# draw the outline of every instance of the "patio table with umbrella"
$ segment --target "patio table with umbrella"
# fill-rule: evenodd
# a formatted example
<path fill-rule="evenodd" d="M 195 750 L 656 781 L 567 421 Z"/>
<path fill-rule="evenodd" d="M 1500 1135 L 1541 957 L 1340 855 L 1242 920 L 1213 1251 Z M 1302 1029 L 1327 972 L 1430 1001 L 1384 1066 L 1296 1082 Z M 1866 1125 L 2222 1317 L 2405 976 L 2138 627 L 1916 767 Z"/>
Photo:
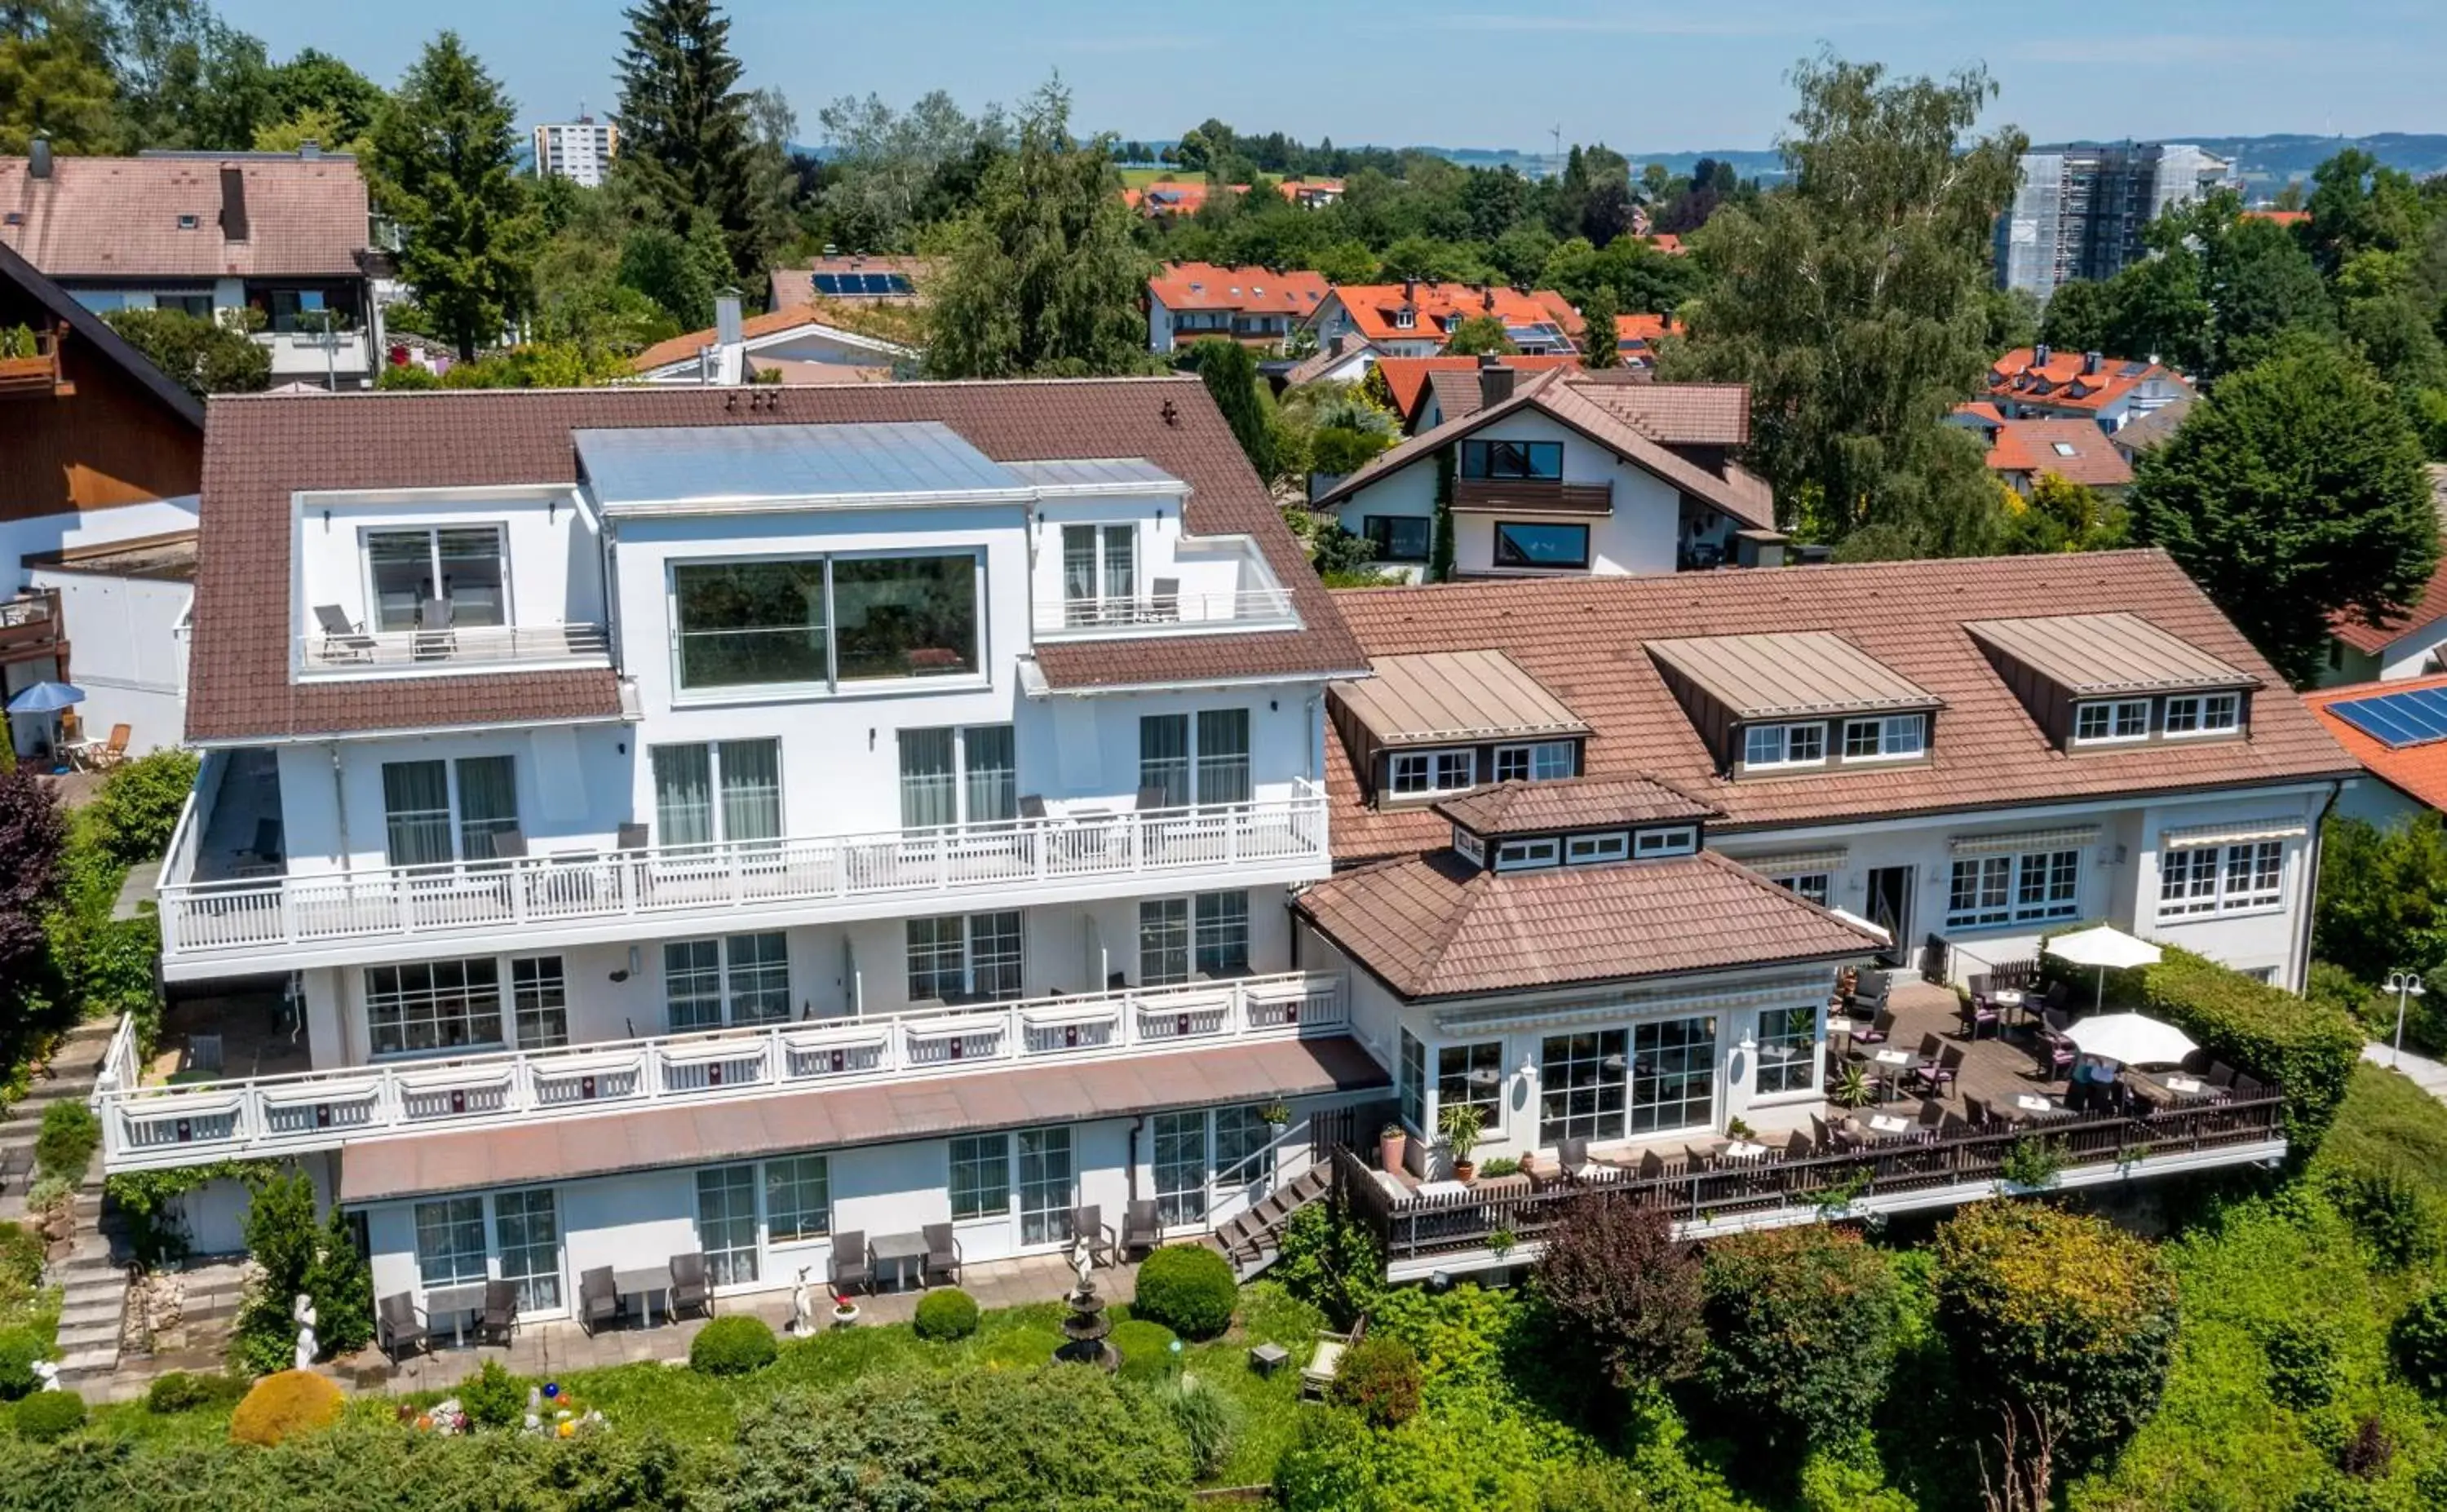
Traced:
<path fill-rule="evenodd" d="M 2096 968 L 2098 973 L 2095 1007 L 2103 1006 L 2103 978 L 2108 970 L 2127 970 L 2159 963 L 2162 953 L 2158 947 L 2111 926 L 2102 925 L 2052 938 L 2044 943 L 2044 952 L 2072 965 Z"/>
<path fill-rule="evenodd" d="M 2061 1032 L 2082 1054 L 2130 1067 L 2177 1065 L 2199 1048 L 2178 1028 L 2131 1011 L 2112 1014 L 2094 1013 Z"/>
<path fill-rule="evenodd" d="M 48 718 L 50 738 L 46 742 L 46 747 L 56 754 L 59 748 L 58 728 L 58 714 L 85 699 L 84 690 L 72 685 L 47 680 L 31 684 L 8 700 L 5 711 L 9 715 L 41 715 Z"/>

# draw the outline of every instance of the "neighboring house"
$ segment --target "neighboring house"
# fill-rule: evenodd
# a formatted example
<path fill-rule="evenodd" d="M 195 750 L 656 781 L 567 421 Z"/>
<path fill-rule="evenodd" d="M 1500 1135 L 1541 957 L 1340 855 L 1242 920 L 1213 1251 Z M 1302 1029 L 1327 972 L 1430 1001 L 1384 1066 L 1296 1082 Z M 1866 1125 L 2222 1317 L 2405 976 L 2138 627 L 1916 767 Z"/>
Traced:
<path fill-rule="evenodd" d="M 2447 670 L 2447 563 L 2440 564 L 2419 595 L 2400 613 L 2384 616 L 2376 624 L 2344 612 L 2331 615 L 2327 663 L 2318 681 L 2324 686 L 2412 679 Z M 2443 530 L 2447 530 L 2447 463 L 2428 463 L 2426 473 Z"/>
<path fill-rule="evenodd" d="M 2198 402 L 2196 397 L 2189 394 L 2128 420 L 2111 438 L 2129 463 L 2137 464 L 2141 457 L 2164 445 L 2171 440 Z"/>
<path fill-rule="evenodd" d="M 2384 683 L 2327 689 L 2304 693 L 2301 700 L 2370 776 L 2347 788 L 2335 808 L 2339 816 L 2361 819 L 2389 828 L 2427 810 L 2447 811 L 2447 675 L 2434 674 Z"/>
<path fill-rule="evenodd" d="M 2075 483 L 2112 494 L 2120 493 L 2134 479 L 2131 464 L 2115 443 L 2088 419 L 2007 419 L 1991 403 L 1977 402 L 1958 406 L 1949 421 L 1980 433 L 1987 445 L 1986 466 L 2019 494 L 2027 497 L 2043 475 L 2054 474 Z"/>
<path fill-rule="evenodd" d="M 1126 187 L 1120 192 L 1126 204 L 1149 219 L 1167 220 L 1194 216 L 1206 205 L 1212 187 L 1203 180 L 1182 181 L 1161 180 L 1149 184 L 1143 189 Z M 1247 184 L 1226 186 L 1231 195 L 1244 196 L 1250 191 Z"/>
<path fill-rule="evenodd" d="M 1312 507 L 1333 513 L 1344 527 L 1376 543 L 1376 561 L 1406 579 L 1422 576 L 1433 558 L 1440 478 L 1450 471 L 1453 570 L 1458 576 L 1564 576 L 1672 573 L 1682 567 L 1712 566 L 1770 547 L 1769 560 L 1782 559 L 1769 486 L 1731 459 L 1749 435 L 1749 393 L 1738 386 L 1648 384 L 1630 374 L 1587 373 L 1570 366 L 1527 375 L 1490 357 L 1472 374 L 1429 373 L 1431 390 L 1465 378 L 1479 387 L 1469 413 L 1413 436 L 1318 495 Z"/>
<path fill-rule="evenodd" d="M 1280 359 L 1261 363 L 1261 369 L 1279 394 L 1284 389 L 1319 381 L 1359 382 L 1382 356 L 1375 348 L 1355 336 L 1339 335 L 1322 343 L 1317 350 L 1299 360 Z"/>
<path fill-rule="evenodd" d="M 587 188 L 603 185 L 618 148 L 617 124 L 582 114 L 576 122 L 540 124 L 533 128 L 534 171 L 538 178 L 560 177 Z"/>
<path fill-rule="evenodd" d="M 114 725 L 128 723 L 135 751 L 179 742 L 187 583 L 162 565 L 184 549 L 190 566 L 203 450 L 204 407 L 61 287 L 0 243 L 0 332 L 27 332 L 32 351 L 0 358 L 0 704 L 35 681 L 71 681 L 88 695 L 76 713 L 87 735 L 106 737 Z M 16 749 L 30 755 L 52 732 L 47 717 L 8 720 Z"/>
<path fill-rule="evenodd" d="M 1432 428 L 1444 420 L 1475 411 L 1482 386 L 1477 376 L 1482 367 L 1482 358 L 1466 355 L 1384 358 L 1375 365 L 1384 379 L 1396 414 L 1406 435 Z M 1578 357 L 1570 352 L 1536 356 L 1508 355 L 1495 358 L 1496 365 L 1522 374 L 1578 365 Z"/>
<path fill-rule="evenodd" d="M 0 244 L 17 252 L 90 309 L 165 308 L 231 320 L 251 310 L 264 321 L 256 340 L 270 350 L 273 383 L 302 381 L 338 389 L 370 384 L 384 336 L 372 281 L 389 271 L 388 255 L 373 248 L 367 188 L 353 159 L 307 147 L 295 154 L 148 152 L 130 159 L 55 155 L 39 141 L 31 157 L 0 158 Z"/>
<path fill-rule="evenodd" d="M 889 382 L 897 364 L 915 360 L 914 349 L 856 329 L 861 313 L 856 308 L 820 300 L 742 319 L 734 296 L 717 299 L 717 327 L 671 338 L 648 348 L 630 360 L 630 370 L 646 383 L 663 385 L 738 384 L 763 374 L 777 374 L 789 385 Z"/>
<path fill-rule="evenodd" d="M 365 1226 L 377 1295 L 408 1294 L 447 1324 L 453 1288 L 508 1279 L 526 1320 L 567 1315 L 585 1273 L 703 1254 L 718 1304 L 826 1276 L 837 1235 L 897 1236 L 948 1223 L 968 1264 L 1064 1250 L 1078 1203 L 1118 1229 L 1132 1198 L 1153 1200 L 1167 1236 L 1202 1237 L 1305 1173 L 1317 1151 L 1375 1134 L 1388 1073 L 1347 1031 L 1345 979 L 1294 960 L 1287 897 L 1331 872 L 1320 773 L 1326 685 L 1366 663 L 1203 385 L 1186 377 L 759 389 L 459 392 L 216 402 L 188 732 L 206 759 L 160 884 L 163 975 L 177 985 L 284 975 L 298 1014 L 277 1037 L 250 1038 L 249 998 L 220 996 L 224 1044 L 269 1047 L 219 1079 L 140 1087 L 130 1047 L 97 1099 L 110 1171 L 275 1154 L 299 1161 Z M 220 1185 L 185 1205 L 199 1250 L 231 1239 L 243 1200 Z"/>
<path fill-rule="evenodd" d="M 1341 180 L 1283 180 L 1276 185 L 1277 191 L 1287 200 L 1301 209 L 1318 209 L 1337 202 L 1342 198 L 1345 186 Z"/>
<path fill-rule="evenodd" d="M 1302 270 L 1278 272 L 1256 266 L 1231 268 L 1198 262 L 1166 264 L 1148 284 L 1149 350 L 1162 353 L 1200 338 L 1222 337 L 1255 347 L 1277 349 L 1321 305 L 1329 287 L 1321 274 Z"/>
<path fill-rule="evenodd" d="M 1994 226 L 1994 264 L 1998 288 L 2026 291 L 2044 302 L 2061 283 L 2074 279 L 2105 280 L 2149 255 L 2144 232 L 2162 213 L 2214 189 L 2233 164 L 2191 144 L 2128 142 L 2044 148 L 2021 155 L 2016 196 Z"/>
<path fill-rule="evenodd" d="M 1682 324 L 1669 316 L 1652 313 L 1628 313 L 1616 315 L 1617 350 L 1622 366 L 1642 370 L 1654 369 L 1658 343 L 1666 335 L 1682 335 Z"/>
<path fill-rule="evenodd" d="M 2136 418 L 2179 401 L 2190 401 L 2194 391 L 2188 378 L 2154 361 L 2112 357 L 2099 352 L 2058 352 L 2043 345 L 2008 351 L 1990 366 L 1988 397 L 2004 418 L 2058 417 L 2089 420 L 2110 435 Z"/>
<path fill-rule="evenodd" d="M 1340 336 L 1366 342 L 1384 356 L 1428 356 L 1442 353 L 1454 330 L 1472 317 L 1491 316 L 1501 321 L 1517 350 L 1531 355 L 1572 351 L 1570 327 L 1579 319 L 1553 292 L 1527 293 L 1506 288 L 1428 282 L 1413 279 L 1396 284 L 1335 286 L 1309 321 L 1322 346 Z"/>
<path fill-rule="evenodd" d="M 798 265 L 769 270 L 770 309 L 777 311 L 819 301 L 840 301 L 845 304 L 912 305 L 922 302 L 922 284 L 935 269 L 928 259 L 905 256 L 840 255 L 829 253 Z"/>

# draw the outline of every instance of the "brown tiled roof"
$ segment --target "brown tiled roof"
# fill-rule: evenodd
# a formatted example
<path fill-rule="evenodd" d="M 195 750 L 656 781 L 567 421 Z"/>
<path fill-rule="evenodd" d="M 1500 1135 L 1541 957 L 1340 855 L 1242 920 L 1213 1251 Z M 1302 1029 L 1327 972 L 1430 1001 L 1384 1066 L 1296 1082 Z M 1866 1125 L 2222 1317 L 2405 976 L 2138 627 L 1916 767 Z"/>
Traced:
<path fill-rule="evenodd" d="M 1742 385 L 1646 382 L 1634 370 L 1615 369 L 1608 373 L 1584 375 L 1573 385 L 1583 396 L 1669 445 L 1744 445 L 1750 440 L 1751 409 L 1749 389 Z"/>
<path fill-rule="evenodd" d="M 288 641 L 301 616 L 289 600 L 290 496 L 296 490 L 573 482 L 577 475 L 574 428 L 940 421 L 996 461 L 1141 456 L 1192 485 L 1184 522 L 1196 535 L 1252 535 L 1294 597 L 1301 632 L 1050 643 L 1036 650 L 1047 683 L 1064 689 L 1353 672 L 1367 663 L 1203 386 L 1194 376 L 1167 378 L 782 387 L 771 409 L 736 408 L 738 391 L 717 388 L 448 391 L 215 399 L 210 409 L 201 510 L 202 547 L 190 675 L 188 735 L 195 741 L 224 741 L 459 725 L 612 717 L 618 707 L 613 675 L 602 671 L 292 685 Z"/>
<path fill-rule="evenodd" d="M 2096 372 L 2084 372 L 2089 357 L 2081 351 L 2051 350 L 2046 364 L 2040 364 L 2035 348 L 2020 348 L 1996 358 L 1989 369 L 1989 387 L 1992 398 L 2094 413 L 2152 379 L 2182 377 L 2157 362 L 2102 354 Z"/>
<path fill-rule="evenodd" d="M 2349 612 L 2339 612 L 2330 617 L 2330 633 L 2344 644 L 2364 654 L 2377 655 L 2400 635 L 2447 617 L 2447 562 L 2442 562 L 2417 597 L 2400 614 L 2383 616 L 2376 625 Z M 2441 521 L 2442 535 L 2447 535 L 2447 463 L 2426 463 L 2426 471 L 2436 507 Z"/>
<path fill-rule="evenodd" d="M 2132 466 L 2115 444 L 2095 422 L 2080 418 L 2030 418 L 1999 421 L 1993 429 L 1987 464 L 1992 471 L 2058 475 L 2074 483 L 2096 488 L 2122 487 L 2133 482 Z"/>
<path fill-rule="evenodd" d="M 2052 746 L 1963 626 L 2028 606 L 2070 613 L 2131 612 L 2274 689 L 2284 681 L 2162 552 L 2138 551 L 1974 559 L 1911 561 L 1345 591 L 1336 595 L 1348 624 L 1373 656 L 1472 649 L 1500 650 L 1593 728 L 1583 770 L 1593 777 L 1649 773 L 1726 809 L 1724 827 L 1781 827 L 2124 794 L 2160 794 L 2351 774 L 2354 765 L 2293 698 L 2255 698 L 2248 739 L 2070 757 Z M 1643 647 L 1648 639 L 1823 629 L 1841 635 L 1944 704 L 1928 762 L 1877 770 L 1737 782 L 1725 780 Z M 1446 822 L 1431 811 L 1370 809 L 1343 742 L 1327 743 L 1332 837 L 1337 860 L 1349 861 L 1432 848 L 1450 838 Z"/>
<path fill-rule="evenodd" d="M 339 1200 L 354 1203 L 427 1194 L 1008 1128 L 1384 1087 L 1387 1074 L 1352 1037 L 1337 1036 L 1222 1046 L 1198 1050 L 788 1093 L 767 1097 L 654 1106 L 613 1115 L 538 1121 L 509 1128 L 427 1133 L 352 1145 L 342 1152 Z"/>
<path fill-rule="evenodd" d="M 369 199 L 354 160 L 332 155 L 315 159 L 236 154 L 126 158 L 55 157 L 49 179 L 34 179 L 24 157 L 0 158 L 0 239 L 54 278 L 155 277 L 360 276 L 359 254 L 369 245 Z M 243 173 L 248 238 L 234 242 L 223 236 L 221 169 L 235 166 Z M 179 229 L 181 216 L 196 217 L 192 229 Z"/>
<path fill-rule="evenodd" d="M 1480 870 L 1448 851 L 1347 871 L 1302 891 L 1294 908 L 1397 995 L 1412 1000 L 1867 954 L 1885 942 L 1713 852 L 1667 860 L 1499 873 Z"/>
<path fill-rule="evenodd" d="M 2188 395 L 2131 419 L 2111 436 L 2113 443 L 2127 453 L 2146 453 L 2170 441 L 2191 413 L 2197 401 Z"/>
<path fill-rule="evenodd" d="M 1453 373 L 1470 375 L 1469 409 L 1475 411 L 1479 358 L 1471 355 L 1438 355 L 1424 357 L 1382 357 L 1376 364 L 1398 414 L 1407 423 L 1414 417 L 1421 399 L 1429 392 L 1435 375 Z M 1500 357 L 1500 365 L 1522 373 L 1553 368 L 1578 366 L 1579 356 L 1569 353 L 1535 355 L 1510 354 Z M 1449 406 L 1458 398 L 1444 400 L 1446 419 L 1460 413 Z"/>
<path fill-rule="evenodd" d="M 1707 819 L 1718 816 L 1722 810 L 1647 776 L 1627 776 L 1551 782 L 1511 782 L 1433 804 L 1435 811 L 1480 836 L 1546 834 L 1612 825 Z"/>

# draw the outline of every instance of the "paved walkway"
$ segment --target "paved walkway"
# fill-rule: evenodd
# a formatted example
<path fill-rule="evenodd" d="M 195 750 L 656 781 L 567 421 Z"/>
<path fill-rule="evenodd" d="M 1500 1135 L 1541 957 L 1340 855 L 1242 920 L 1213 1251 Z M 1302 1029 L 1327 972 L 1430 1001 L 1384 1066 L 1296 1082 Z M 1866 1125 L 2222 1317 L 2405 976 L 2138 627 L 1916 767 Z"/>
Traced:
<path fill-rule="evenodd" d="M 2371 1042 L 2364 1045 L 2362 1055 L 2364 1060 L 2382 1067 L 2392 1067 L 2443 1102 L 2447 1102 L 2447 1064 L 2405 1050 L 2400 1056 L 2386 1044 Z"/>

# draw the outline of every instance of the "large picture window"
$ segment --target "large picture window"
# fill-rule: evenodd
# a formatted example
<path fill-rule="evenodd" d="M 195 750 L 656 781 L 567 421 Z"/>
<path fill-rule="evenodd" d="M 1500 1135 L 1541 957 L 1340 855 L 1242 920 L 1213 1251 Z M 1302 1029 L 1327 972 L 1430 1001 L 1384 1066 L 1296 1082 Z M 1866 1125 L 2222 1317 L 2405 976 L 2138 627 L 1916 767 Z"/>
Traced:
<path fill-rule="evenodd" d="M 1022 1244 L 1037 1244 L 1066 1241 L 1071 1238 L 1071 1213 L 1075 1190 L 1071 1129 L 1065 1127 L 1022 1130 L 1017 1134 L 1018 1191 Z"/>
<path fill-rule="evenodd" d="M 794 1242 L 823 1238 L 830 1232 L 829 1174 L 827 1156 L 811 1155 L 765 1162 L 766 1219 L 768 1238 L 774 1243 Z"/>
<path fill-rule="evenodd" d="M 507 623 L 506 569 L 503 528 L 495 525 L 372 530 L 363 537 L 371 606 L 371 629 L 387 633 L 439 627 L 420 624 L 420 614 L 426 602 L 446 601 L 448 626 L 500 626 Z"/>
<path fill-rule="evenodd" d="M 1273 1174 L 1273 1127 L 1261 1117 L 1265 1109 L 1254 1104 L 1217 1108 L 1213 1113 L 1213 1164 L 1215 1181 L 1244 1186 Z"/>
<path fill-rule="evenodd" d="M 482 1282 L 486 1278 L 486 1249 L 484 1200 L 481 1197 L 463 1197 L 418 1202 L 414 1209 L 415 1241 L 420 1282 L 428 1289 Z"/>
<path fill-rule="evenodd" d="M 1616 1139 L 1622 1137 L 1628 1079 L 1627 1030 L 1617 1029 L 1545 1037 L 1541 1047 L 1541 1101 L 1540 1145 L 1553 1146 L 1567 1138 Z"/>
<path fill-rule="evenodd" d="M 1227 709 L 1189 714 L 1146 715 L 1140 719 L 1140 785 L 1154 807 L 1165 809 L 1248 803 L 1250 796 L 1250 721 L 1246 709 Z"/>
<path fill-rule="evenodd" d="M 981 664 L 977 558 L 973 552 L 936 556 L 772 558 L 747 561 L 676 563 L 672 567 L 680 687 L 687 690 L 764 685 L 802 685 L 977 673 Z"/>
<path fill-rule="evenodd" d="M 778 740 L 762 739 L 653 747 L 650 750 L 658 840 L 666 847 L 775 841 L 783 837 Z"/>
<path fill-rule="evenodd" d="M 663 953 L 667 1011 L 671 1031 L 679 1032 L 786 1021 L 789 1015 L 787 937 L 781 931 L 714 938 L 665 942 Z"/>
<path fill-rule="evenodd" d="M 908 994 L 911 1002 L 1016 998 L 1024 990 L 1024 935 L 1021 913 L 1009 911 L 984 915 L 916 918 L 905 921 Z"/>
<path fill-rule="evenodd" d="M 1203 1222 L 1205 1216 L 1205 1187 L 1207 1172 L 1207 1123 L 1205 1111 L 1156 1114 L 1151 1123 L 1154 1188 L 1160 1224 L 1170 1229 Z"/>
<path fill-rule="evenodd" d="M 1586 525 L 1500 521 L 1493 527 L 1493 563 L 1496 567 L 1547 569 L 1586 569 L 1589 561 L 1589 531 Z"/>
<path fill-rule="evenodd" d="M 1960 928 L 2072 917 L 2077 913 L 2080 852 L 2075 849 L 1963 858 L 1951 865 L 1946 921 L 1949 927 Z"/>
<path fill-rule="evenodd" d="M 491 956 L 370 967 L 365 969 L 367 1013 L 372 1053 L 379 1056 L 498 1048 L 503 1043 L 499 967 Z"/>
<path fill-rule="evenodd" d="M 1249 951 L 1247 893 L 1237 891 L 1198 895 L 1190 898 L 1146 899 L 1140 904 L 1140 968 L 1148 986 L 1176 985 L 1190 980 L 1193 972 L 1212 978 L 1247 974 Z"/>
<path fill-rule="evenodd" d="M 455 860 L 480 863 L 495 858 L 494 836 L 519 832 L 513 758 L 503 755 L 382 764 L 387 860 L 392 867 L 446 865 Z"/>
<path fill-rule="evenodd" d="M 1008 725 L 904 729 L 899 733 L 901 825 L 906 830 L 1005 822 L 1017 817 L 1015 728 Z"/>
<path fill-rule="evenodd" d="M 1629 1125 L 1635 1134 L 1701 1125 L 1712 1122 L 1713 1110 L 1715 1032 L 1713 1019 L 1698 1016 L 1647 1022 L 1633 1030 Z"/>
<path fill-rule="evenodd" d="M 2166 850 L 2160 860 L 2160 916 L 2177 917 L 2249 911 L 2274 907 L 2283 902 L 2284 841 L 2273 840 Z"/>
<path fill-rule="evenodd" d="M 1399 516 L 1366 516 L 1362 521 L 1364 538 L 1375 547 L 1375 560 L 1390 563 L 1426 562 L 1431 555 L 1432 520 L 1426 517 Z"/>
<path fill-rule="evenodd" d="M 1129 525 L 1072 524 L 1062 527 L 1063 586 L 1067 624 L 1078 625 L 1127 623 L 1136 610 L 1135 527 Z"/>
<path fill-rule="evenodd" d="M 1503 1044 L 1498 1040 L 1460 1046 L 1445 1046 L 1438 1049 L 1438 1094 L 1439 1121 L 1444 1109 L 1467 1105 L 1478 1110 L 1481 1127 L 1493 1129 L 1500 1125 L 1503 1091 Z"/>
<path fill-rule="evenodd" d="M 1559 443 L 1486 440 L 1471 440 L 1461 443 L 1460 474 L 1462 478 L 1515 481 L 1561 479 L 1563 444 Z"/>
<path fill-rule="evenodd" d="M 1761 1010 L 1755 1034 L 1757 1065 L 1755 1083 L 1758 1095 L 1806 1091 L 1816 1086 L 1817 1009 L 1806 1006 Z"/>
<path fill-rule="evenodd" d="M 1009 1136 L 1000 1134 L 955 1138 L 949 1142 L 949 1189 L 952 1217 L 956 1219 L 967 1219 L 1008 1214 L 1011 1205 Z"/>
<path fill-rule="evenodd" d="M 719 1286 L 755 1282 L 760 1275 L 755 1166 L 745 1163 L 697 1171 L 696 1176 L 698 1238 L 711 1283 Z"/>
<path fill-rule="evenodd" d="M 512 958 L 511 962 L 513 1009 L 518 1049 L 540 1049 L 562 1047 L 568 1043 L 567 1002 L 562 958 L 557 955 Z"/>
<path fill-rule="evenodd" d="M 555 1196 L 550 1187 L 501 1193 L 493 1198 L 501 1278 L 517 1286 L 520 1311 L 528 1313 L 557 1309 L 561 1305 L 561 1261 Z"/>

